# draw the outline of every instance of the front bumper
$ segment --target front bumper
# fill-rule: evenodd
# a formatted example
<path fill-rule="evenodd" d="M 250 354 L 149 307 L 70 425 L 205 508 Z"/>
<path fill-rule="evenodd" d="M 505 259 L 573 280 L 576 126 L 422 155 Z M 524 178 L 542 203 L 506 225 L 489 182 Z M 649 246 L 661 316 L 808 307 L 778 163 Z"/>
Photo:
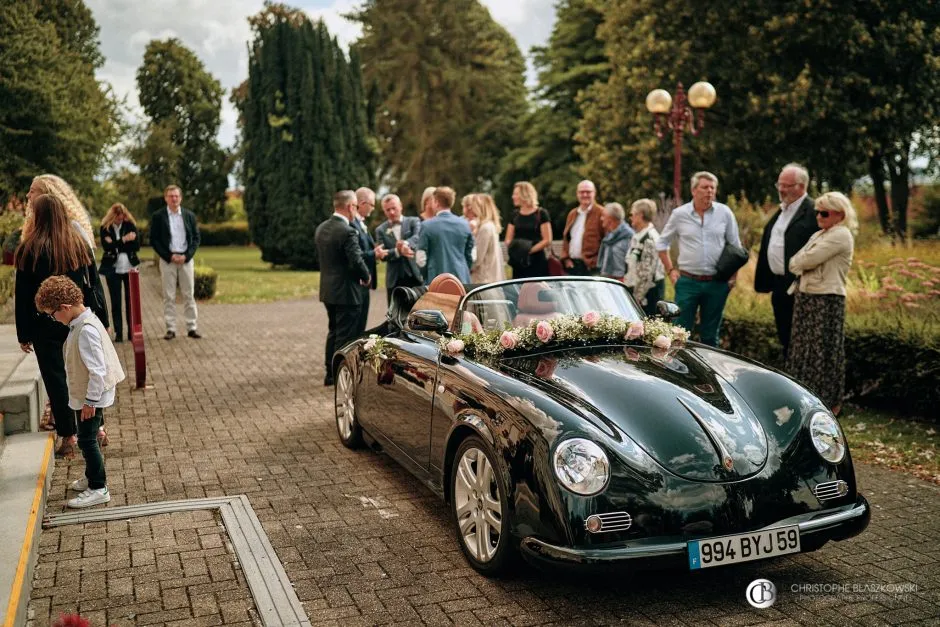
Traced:
<path fill-rule="evenodd" d="M 523 556 L 529 561 L 538 565 L 598 567 L 625 565 L 638 568 L 688 568 L 687 541 L 665 541 L 661 538 L 649 538 L 607 547 L 574 548 L 549 544 L 534 537 L 527 537 L 522 540 L 521 549 Z M 843 540 L 859 534 L 868 526 L 870 519 L 870 506 L 865 498 L 859 495 L 855 503 L 822 512 L 813 512 L 783 519 L 769 525 L 764 529 L 799 524 L 801 545 L 817 548 L 829 540 Z"/>

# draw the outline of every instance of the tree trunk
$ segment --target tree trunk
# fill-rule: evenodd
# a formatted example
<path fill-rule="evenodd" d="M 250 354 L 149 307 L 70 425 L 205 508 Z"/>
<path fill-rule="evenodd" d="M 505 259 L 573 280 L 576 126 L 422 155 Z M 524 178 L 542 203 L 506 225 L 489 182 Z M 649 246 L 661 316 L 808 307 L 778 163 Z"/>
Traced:
<path fill-rule="evenodd" d="M 907 215 L 909 195 L 909 175 L 910 171 L 909 156 L 906 150 L 900 150 L 888 159 L 888 170 L 891 181 L 891 192 L 892 210 L 894 221 L 894 231 L 902 241 L 906 241 L 907 231 Z"/>
<path fill-rule="evenodd" d="M 869 164 L 869 173 L 873 180 L 874 194 L 878 212 L 879 222 L 884 234 L 889 235 L 892 233 L 890 210 L 888 205 L 885 187 L 885 170 L 882 155 L 879 153 L 875 153 L 870 157 Z"/>

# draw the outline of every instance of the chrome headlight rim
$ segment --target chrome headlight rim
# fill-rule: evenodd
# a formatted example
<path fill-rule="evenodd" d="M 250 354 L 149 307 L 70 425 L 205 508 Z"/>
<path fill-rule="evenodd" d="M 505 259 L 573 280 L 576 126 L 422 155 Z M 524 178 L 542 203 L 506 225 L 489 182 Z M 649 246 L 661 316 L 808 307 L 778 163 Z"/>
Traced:
<path fill-rule="evenodd" d="M 579 496 L 594 496 L 604 491 L 610 483 L 610 460 L 603 448 L 591 439 L 580 437 L 571 437 L 561 441 L 552 454 L 552 468 L 556 478 L 563 488 Z"/>
<path fill-rule="evenodd" d="M 846 458 L 847 450 L 847 443 L 843 432 L 837 420 L 829 411 L 817 410 L 811 416 L 808 427 L 811 442 L 819 455 L 827 462 L 833 464 L 839 464 Z"/>

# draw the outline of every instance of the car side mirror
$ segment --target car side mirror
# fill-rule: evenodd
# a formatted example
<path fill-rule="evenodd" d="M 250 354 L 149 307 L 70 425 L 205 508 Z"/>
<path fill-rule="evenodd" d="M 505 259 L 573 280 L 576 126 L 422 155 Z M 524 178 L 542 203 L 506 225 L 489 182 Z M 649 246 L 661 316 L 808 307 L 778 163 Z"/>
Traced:
<path fill-rule="evenodd" d="M 661 300 L 656 303 L 657 311 L 662 318 L 666 320 L 672 320 L 679 316 L 681 312 L 681 308 L 675 303 Z"/>
<path fill-rule="evenodd" d="M 449 324 L 443 312 L 439 310 L 418 310 L 409 314 L 407 321 L 409 329 L 415 331 L 424 331 L 433 332 L 442 335 L 448 330 Z"/>

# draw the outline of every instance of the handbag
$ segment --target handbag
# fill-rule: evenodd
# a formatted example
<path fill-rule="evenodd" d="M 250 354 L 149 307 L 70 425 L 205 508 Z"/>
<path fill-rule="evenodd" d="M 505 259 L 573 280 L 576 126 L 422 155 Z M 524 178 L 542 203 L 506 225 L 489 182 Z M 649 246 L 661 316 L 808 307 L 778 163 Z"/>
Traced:
<path fill-rule="evenodd" d="M 746 264 L 749 258 L 749 253 L 747 249 L 730 242 L 726 243 L 716 264 L 716 269 L 714 277 L 715 281 L 727 282 L 742 267 Z"/>
<path fill-rule="evenodd" d="M 94 285 L 92 284 L 87 264 L 83 269 L 81 285 L 84 303 L 91 308 L 93 312 L 100 320 L 105 328 L 109 328 L 109 319 L 104 297 L 102 290 L 100 281 L 96 281 Z"/>

